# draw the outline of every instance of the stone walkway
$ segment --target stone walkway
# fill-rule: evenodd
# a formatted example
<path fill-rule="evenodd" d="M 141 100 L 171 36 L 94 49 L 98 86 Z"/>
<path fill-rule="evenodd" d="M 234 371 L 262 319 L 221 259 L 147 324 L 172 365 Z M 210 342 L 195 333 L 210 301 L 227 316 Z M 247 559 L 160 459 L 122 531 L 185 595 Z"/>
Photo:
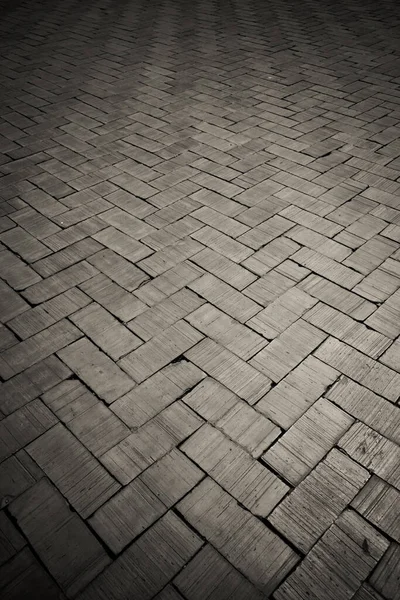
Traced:
<path fill-rule="evenodd" d="M 400 263 L 400 13 L 395 1 L 344 0 L 66 0 L 2 2 L 0 29 L 0 379 L 0 590 L 3 600 L 262 600 L 400 600 Z"/>

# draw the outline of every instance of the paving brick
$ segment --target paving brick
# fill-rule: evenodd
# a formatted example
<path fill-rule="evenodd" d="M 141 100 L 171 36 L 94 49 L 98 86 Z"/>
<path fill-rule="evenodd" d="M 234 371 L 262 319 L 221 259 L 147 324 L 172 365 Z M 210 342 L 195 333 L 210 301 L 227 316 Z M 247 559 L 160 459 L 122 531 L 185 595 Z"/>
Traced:
<path fill-rule="evenodd" d="M 318 233 L 328 237 L 332 237 L 341 231 L 342 227 L 341 226 L 319 216 L 294 206 L 290 206 L 280 212 L 281 216 Z"/>
<path fill-rule="evenodd" d="M 271 419 L 281 427 L 287 429 L 293 425 L 316 400 L 321 397 L 324 392 L 339 376 L 339 372 L 318 360 L 313 356 L 308 356 L 300 365 L 295 368 L 265 395 L 257 404 L 257 409 Z"/>
<path fill-rule="evenodd" d="M 217 420 L 210 419 L 216 426 L 223 431 L 226 435 L 248 451 L 254 457 L 258 457 L 279 437 L 281 430 L 268 419 L 264 418 L 259 412 L 241 400 L 237 399 L 232 407 L 228 407 L 226 411 Z"/>
<path fill-rule="evenodd" d="M 249 364 L 244 361 L 212 340 L 205 339 L 190 351 L 186 353 L 186 357 L 209 375 L 214 378 L 250 404 L 254 404 L 258 400 L 270 389 L 271 383 L 270 379 L 262 374 Z"/>
<path fill-rule="evenodd" d="M 203 422 L 196 414 L 181 402 L 177 401 L 170 405 L 141 427 L 137 428 L 132 434 L 102 456 L 102 462 L 111 473 L 124 485 L 128 484 L 148 467 L 168 453 L 201 426 Z"/>
<path fill-rule="evenodd" d="M 74 595 L 82 589 L 106 567 L 110 560 L 105 551 L 90 530 L 76 513 L 72 513 L 61 494 L 45 479 L 43 479 L 23 494 L 10 505 L 10 512 L 42 561 L 60 586 L 69 595 Z"/>
<path fill-rule="evenodd" d="M 1 356 L 9 371 L 3 375 L 6 380 L 12 375 L 20 373 L 26 369 L 44 359 L 80 338 L 81 334 L 78 329 L 66 320 L 63 319 L 53 325 L 3 352 Z"/>
<path fill-rule="evenodd" d="M 45 238 L 44 243 L 54 252 L 59 251 L 84 239 L 106 228 L 106 223 L 96 216 L 86 219 L 86 220 Z"/>
<path fill-rule="evenodd" d="M 117 360 L 135 349 L 141 345 L 142 341 L 116 319 L 107 311 L 99 305 L 95 303 L 91 304 L 74 313 L 70 318 L 73 323 L 80 329 L 102 350 L 113 360 Z"/>
<path fill-rule="evenodd" d="M 298 288 L 291 288 L 274 301 L 266 308 L 247 321 L 246 324 L 269 340 L 274 339 L 292 325 L 309 309 L 317 303 L 316 300 Z"/>
<path fill-rule="evenodd" d="M 135 295 L 150 306 L 152 306 L 169 296 L 182 289 L 190 283 L 200 277 L 204 272 L 201 268 L 196 266 L 188 261 L 185 261 L 170 269 L 161 275 L 153 279 L 148 283 L 144 285 L 139 289 L 135 291 Z"/>
<path fill-rule="evenodd" d="M 287 237 L 307 247 L 336 261 L 341 262 L 351 254 L 351 250 L 347 247 L 317 232 L 300 225 L 298 225 L 286 233 Z"/>
<path fill-rule="evenodd" d="M 382 231 L 385 227 L 386 223 L 382 220 L 370 215 L 364 215 L 348 227 L 347 231 L 362 238 L 367 240 L 370 239 Z"/>
<path fill-rule="evenodd" d="M 84 220 L 99 214 L 103 213 L 113 205 L 101 198 L 97 198 L 81 206 L 74 208 L 54 217 L 53 220 L 63 229 L 70 227 Z"/>
<path fill-rule="evenodd" d="M 211 544 L 258 588 L 267 594 L 274 589 L 296 563 L 298 559 L 297 555 L 274 533 L 262 523 L 239 506 L 236 501 L 212 480 L 208 478 L 178 504 L 178 508 L 188 522 L 209 539 Z M 246 548 L 250 538 L 255 545 L 251 557 L 247 552 Z"/>
<path fill-rule="evenodd" d="M 166 512 L 167 508 L 138 477 L 104 505 L 91 517 L 90 522 L 95 531 L 113 552 L 117 554 L 142 532 L 151 525 Z M 131 519 L 129 509 L 133 504 L 135 508 L 134 519 Z"/>
<path fill-rule="evenodd" d="M 0 465 L 0 473 L 2 485 L 1 494 L 1 507 L 4 508 L 15 498 L 16 498 L 35 483 L 35 479 L 16 456 L 13 456 L 3 461 Z"/>
<path fill-rule="evenodd" d="M 28 403 L 0 421 L 1 441 L 0 460 L 3 460 L 16 452 L 38 437 L 57 423 L 57 419 L 38 398 Z"/>
<path fill-rule="evenodd" d="M 60 359 L 86 383 L 102 399 L 109 403 L 115 400 L 134 387 L 135 382 L 115 364 L 107 355 L 102 352 L 86 338 L 82 338 L 58 353 Z"/>
<path fill-rule="evenodd" d="M 31 382 L 42 392 L 44 392 L 50 389 L 57 384 L 71 376 L 71 371 L 54 355 L 52 355 L 37 363 L 25 371 L 24 375 L 26 375 Z"/>
<path fill-rule="evenodd" d="M 24 372 L 8 380 L 1 385 L 2 397 L 1 410 L 4 415 L 8 415 L 37 397 L 42 393 L 54 386 L 71 375 L 70 370 L 64 365 L 53 355 L 48 358 L 41 361 L 31 367 Z"/>
<path fill-rule="evenodd" d="M 337 234 L 334 238 L 334 240 L 354 251 L 364 244 L 366 245 L 370 242 L 365 242 L 365 240 L 347 232 L 345 229 Z M 363 268 L 369 269 L 369 257 L 367 257 Z M 356 263 L 354 262 L 353 268 L 361 272 L 361 266 L 356 268 Z M 352 266 L 349 260 L 348 266 Z M 355 251 L 352 256 L 356 257 L 355 256 Z M 378 260 L 378 264 L 382 261 Z"/>
<path fill-rule="evenodd" d="M 126 598 L 132 593 L 144 600 L 149 600 L 167 584 L 202 546 L 202 540 L 174 514 L 169 512 L 141 537 L 138 541 L 133 544 L 92 583 L 83 593 L 78 596 L 79 600 L 103 599 L 108 598 L 114 600 L 120 597 Z M 153 573 L 151 581 L 147 580 L 147 573 Z"/>
<path fill-rule="evenodd" d="M 203 224 L 201 222 L 189 215 L 188 215 L 177 221 L 166 226 L 163 231 L 169 236 L 174 236 L 178 239 L 184 238 L 192 234 L 196 231 L 202 228 Z M 146 236 L 143 240 L 147 245 L 151 245 L 148 242 L 150 236 Z M 162 234 L 162 231 L 157 232 Z"/>
<path fill-rule="evenodd" d="M 388 549 L 378 564 L 370 580 L 373 587 L 377 590 L 386 598 L 395 599 L 398 592 L 399 565 L 398 561 L 400 550 L 400 545 L 392 542 Z"/>
<path fill-rule="evenodd" d="M 136 217 L 142 219 L 156 210 L 155 208 L 143 200 L 135 196 L 127 190 L 119 189 L 105 197 L 106 200 L 123 210 Z"/>
<path fill-rule="evenodd" d="M 111 410 L 125 423 L 132 428 L 139 427 L 155 416 L 203 379 L 205 375 L 202 371 L 190 363 L 182 360 L 171 364 L 152 376 L 129 392 L 118 400 L 112 403 Z"/>
<path fill-rule="evenodd" d="M 138 240 L 155 232 L 156 230 L 150 225 L 119 208 L 113 208 L 101 214 L 101 218 L 109 224 L 130 236 Z"/>
<path fill-rule="evenodd" d="M 190 348 L 198 343 L 204 337 L 186 322 L 180 320 L 166 329 L 161 333 L 132 352 L 119 361 L 119 365 L 138 383 L 142 382 L 147 378 L 183 354 Z"/>
<path fill-rule="evenodd" d="M 142 312 L 147 308 L 144 303 L 121 287 L 104 275 L 100 274 L 80 284 L 80 289 L 84 291 L 85 293 L 119 319 L 124 322 L 129 321 Z"/>
<path fill-rule="evenodd" d="M 294 227 L 294 223 L 284 218 L 279 215 L 275 215 L 268 219 L 271 213 L 267 213 L 263 222 L 241 235 L 237 240 L 255 250 L 256 250 L 265 244 L 282 235 L 289 230 Z"/>
<path fill-rule="evenodd" d="M 309 269 L 315 273 L 347 289 L 351 289 L 359 283 L 363 278 L 363 276 L 335 261 L 313 250 L 305 248 L 302 248 L 292 256 L 292 260 Z"/>
<path fill-rule="evenodd" d="M 18 340 L 14 334 L 8 329 L 3 325 L 0 324 L 0 352 L 7 349 L 12 346 L 19 342 L 18 341 Z"/>
<path fill-rule="evenodd" d="M 185 227 L 184 232 L 180 230 L 179 221 L 178 222 L 171 224 L 177 228 L 177 233 L 182 233 L 182 235 L 178 236 L 173 233 L 165 228 L 159 230 L 155 230 L 155 233 L 149 235 L 141 239 L 148 246 L 155 251 L 159 251 L 163 249 L 167 246 L 170 246 L 176 243 L 178 240 L 188 236 L 188 234 L 192 233 L 191 227 L 187 232 Z M 194 231 L 197 229 L 195 226 Z"/>
<path fill-rule="evenodd" d="M 231 286 L 240 291 L 242 290 L 257 279 L 256 275 L 245 268 L 235 263 L 228 258 L 209 248 L 207 248 L 192 256 L 190 260 L 203 269 L 214 275 L 219 279 Z"/>
<path fill-rule="evenodd" d="M 242 265 L 258 276 L 264 275 L 295 253 L 300 247 L 299 245 L 292 241 L 285 238 L 279 238 L 270 242 L 247 259 L 243 261 Z"/>
<path fill-rule="evenodd" d="M 166 507 L 173 506 L 193 488 L 200 480 L 204 478 L 204 473 L 179 450 L 173 448 L 173 450 L 147 469 L 140 477 L 141 481 L 155 494 Z"/>
<path fill-rule="evenodd" d="M 189 600 L 201 600 L 207 593 L 207 599 L 212 600 L 231 598 L 233 600 L 261 600 L 267 598 L 264 594 L 258 590 L 238 571 L 210 545 L 206 545 L 201 550 L 189 563 L 185 570 L 175 578 L 174 583 L 185 596 Z M 175 600 L 179 600 L 178 596 Z"/>
<path fill-rule="evenodd" d="M 258 205 L 264 198 L 274 194 L 279 191 L 284 187 L 279 183 L 268 180 L 269 181 L 262 182 L 254 186 L 249 190 L 243 192 L 235 196 L 235 200 L 246 206 L 250 207 Z"/>
<path fill-rule="evenodd" d="M 60 598 L 60 600 L 65 600 L 66 596 L 64 596 L 57 585 L 48 573 L 35 557 L 33 553 L 27 548 L 20 552 L 1 568 L 0 572 L 1 582 L 1 593 L 5 598 L 15 600 L 19 597 L 23 597 L 30 593 L 34 589 L 38 592 L 43 600 L 52 600 L 55 598 Z"/>
<path fill-rule="evenodd" d="M 369 521 L 387 534 L 393 540 L 399 542 L 400 536 L 400 530 L 398 524 L 398 509 L 399 491 L 378 477 L 373 475 L 369 481 L 364 487 L 353 501 L 352 506 Z M 387 506 L 394 506 L 393 513 L 388 514 Z"/>
<path fill-rule="evenodd" d="M 0 277 L 6 282 L 16 291 L 23 290 L 29 286 L 31 286 L 41 281 L 41 277 L 29 266 L 24 263 L 19 257 L 4 249 L 0 253 Z"/>
<path fill-rule="evenodd" d="M 192 237 L 202 244 L 221 254 L 233 262 L 238 263 L 250 256 L 254 252 L 249 247 L 227 236 L 212 227 L 206 226 L 192 234 Z M 198 251 L 202 250 L 200 247 Z"/>
<path fill-rule="evenodd" d="M 72 193 L 63 197 L 61 201 L 64 205 L 71 209 L 85 205 L 96 199 L 97 195 L 93 191 L 89 190 L 85 190 Z"/>
<path fill-rule="evenodd" d="M 0 513 L 0 564 L 1 566 L 14 556 L 26 545 L 26 541 L 7 515 L 4 511 Z"/>
<path fill-rule="evenodd" d="M 370 240 L 357 249 L 346 259 L 342 262 L 347 266 L 365 275 L 371 272 L 376 268 L 397 249 L 397 245 L 391 241 L 379 236 Z"/>
<path fill-rule="evenodd" d="M 78 401 L 68 403 L 68 408 L 63 407 L 64 411 L 69 409 L 71 418 L 63 419 L 67 426 L 80 442 L 92 452 L 97 457 L 102 455 L 111 448 L 124 439 L 130 434 L 130 430 L 115 415 L 109 408 L 95 398 L 90 398 L 84 393 L 84 397 L 80 396 Z M 78 407 L 79 399 L 81 404 L 81 411 Z M 74 412 L 71 416 L 71 408 Z"/>
<path fill-rule="evenodd" d="M 275 594 L 277 599 L 300 599 L 304 589 L 304 582 L 306 581 L 306 589 L 310 589 L 309 598 L 315 599 L 328 596 L 333 586 L 338 597 L 352 597 L 359 588 L 363 580 L 367 578 L 388 547 L 388 541 L 353 511 L 345 511 L 331 527 L 296 570 L 281 586 Z M 348 550 L 343 557 L 343 546 Z M 368 547 L 368 552 L 363 548 Z"/>
<path fill-rule="evenodd" d="M 75 437 L 62 425 L 58 424 L 27 447 L 28 453 L 42 469 L 63 495 L 84 519 L 91 514 L 109 498 L 118 491 L 119 485 L 103 467 Z"/>
<path fill-rule="evenodd" d="M 398 264 L 393 261 L 395 268 L 395 274 L 389 273 L 381 268 L 376 269 L 374 272 L 368 275 L 357 285 L 353 288 L 354 292 L 374 302 L 379 303 L 383 302 L 390 296 L 400 287 L 399 268 Z"/>
<path fill-rule="evenodd" d="M 393 240 L 399 243 L 400 243 L 400 227 L 396 224 L 391 224 L 386 227 L 382 232 L 382 236 Z"/>
<path fill-rule="evenodd" d="M 118 553 L 142 532 L 150 526 L 195 485 L 203 477 L 203 473 L 181 453 L 177 450 L 173 450 L 156 463 L 151 466 L 140 476 L 113 497 L 91 517 L 90 524 L 113 552 Z M 133 504 L 135 506 L 134 519 L 129 509 Z"/>
<path fill-rule="evenodd" d="M 18 335 L 20 339 L 24 340 L 37 333 L 43 330 L 64 318 L 69 316 L 84 306 L 90 303 L 90 299 L 82 292 L 76 288 L 71 288 L 65 292 L 27 311 L 8 322 L 8 326 Z"/>
<path fill-rule="evenodd" d="M 234 218 L 245 210 L 245 207 L 241 204 L 212 191 L 202 188 L 191 195 L 191 198 L 200 204 L 213 209 L 229 217 Z M 152 202 L 154 202 L 154 198 L 152 198 Z"/>
<path fill-rule="evenodd" d="M 317 541 L 353 499 L 369 479 L 369 472 L 334 448 L 328 455 L 275 509 L 269 517 L 269 522 L 301 551 L 307 553 Z"/>
<path fill-rule="evenodd" d="M 282 475 L 292 485 L 298 484 L 318 463 L 333 446 L 338 442 L 353 423 L 354 419 L 325 399 L 320 399 L 312 405 L 288 431 L 280 438 L 276 444 L 263 455 L 263 460 L 276 471 Z"/>
<path fill-rule="evenodd" d="M 181 447 L 183 452 L 238 501 L 254 514 L 265 518 L 285 495 L 290 488 L 268 469 L 253 459 L 242 449 L 226 437 L 219 431 L 209 425 L 204 425 L 187 440 Z"/>
<path fill-rule="evenodd" d="M 29 309 L 28 303 L 3 281 L 0 281 L 0 315 L 1 323 L 5 323 L 21 314 Z"/>
<path fill-rule="evenodd" d="M 26 207 L 12 216 L 13 220 L 21 227 L 27 231 L 30 235 L 40 240 L 56 234 L 61 230 L 59 226 L 54 223 L 51 219 L 56 214 L 45 215 L 45 213 L 41 214 L 32 208 Z M 53 199 L 47 195 L 44 201 L 46 204 L 46 209 L 51 211 L 53 213 L 52 203 Z M 63 206 L 62 212 L 66 209 Z M 60 203 L 60 209 L 62 206 Z"/>
<path fill-rule="evenodd" d="M 174 587 L 170 584 L 165 587 L 160 593 L 155 596 L 154 595 L 154 600 L 183 600 L 183 596 L 177 591 L 175 587 Z"/>
<path fill-rule="evenodd" d="M 226 197 L 231 198 L 242 192 L 242 188 L 238 186 L 224 181 L 218 178 L 211 175 L 205 174 L 199 174 L 192 178 L 193 182 L 207 189 L 220 193 Z M 198 135 L 196 139 L 199 139 Z"/>
<path fill-rule="evenodd" d="M 169 247 L 169 246 L 155 253 L 150 257 L 139 262 L 140 268 L 153 277 L 159 276 L 173 267 L 189 258 L 201 250 L 202 250 L 203 246 L 194 240 L 187 238 L 178 242 L 173 246 Z"/>
<path fill-rule="evenodd" d="M 32 265 L 35 271 L 44 278 L 51 276 L 64 269 L 89 257 L 102 249 L 102 245 L 90 238 L 86 238 L 81 240 L 70 246 L 36 262 Z"/>
<path fill-rule="evenodd" d="M 390 340 L 384 336 L 368 328 L 364 325 L 352 319 L 346 315 L 322 303 L 319 303 L 303 316 L 303 319 L 326 332 L 327 333 L 336 337 L 345 343 L 366 354 L 372 358 L 377 359 L 390 344 Z"/>
<path fill-rule="evenodd" d="M 400 490 L 399 460 L 398 458 L 399 452 L 399 446 L 363 423 L 356 422 L 341 440 L 339 444 L 346 452 L 350 456 L 362 465 L 367 466 L 369 470 L 388 483 Z M 384 462 L 381 461 L 384 456 Z"/>
<path fill-rule="evenodd" d="M 228 216 L 222 214 L 210 207 L 202 207 L 192 213 L 193 218 L 220 231 L 230 237 L 235 238 L 245 233 L 249 228 L 245 225 Z"/>
<path fill-rule="evenodd" d="M 385 335 L 389 338 L 394 339 L 398 336 L 400 332 L 398 319 L 400 311 L 400 291 L 397 291 L 391 296 L 366 320 L 366 324 L 376 330 Z"/>
<path fill-rule="evenodd" d="M 265 308 L 267 306 L 282 295 L 289 289 L 295 285 L 295 281 L 287 276 L 280 273 L 276 270 L 272 270 L 246 288 L 243 292 L 244 294 Z"/>
<path fill-rule="evenodd" d="M 251 359 L 250 364 L 267 376 L 274 382 L 278 382 L 311 353 L 317 347 L 326 339 L 326 335 L 313 326 L 309 326 L 304 320 L 300 319 L 291 325 L 268 345 Z"/>
<path fill-rule="evenodd" d="M 364 584 L 359 590 L 354 597 L 355 600 L 382 600 L 384 596 L 382 596 L 371 587 L 367 584 Z"/>
<path fill-rule="evenodd" d="M 152 253 L 152 250 L 124 233 L 112 227 L 107 227 L 94 235 L 94 239 L 128 260 L 134 264 Z"/>
<path fill-rule="evenodd" d="M 225 283 L 210 274 L 205 275 L 189 285 L 190 289 L 224 312 L 228 314 L 232 317 L 243 323 L 260 311 L 261 307 L 251 299 L 245 296 Z"/>
<path fill-rule="evenodd" d="M 98 273 L 96 269 L 90 265 L 86 261 L 82 261 L 67 268 L 61 272 L 55 274 L 40 282 L 29 287 L 24 293 L 24 297 L 32 304 L 39 304 L 67 290 L 72 287 L 80 284 L 93 277 Z"/>
<path fill-rule="evenodd" d="M 334 283 L 326 280 L 322 277 L 312 274 L 303 281 L 299 286 L 302 290 L 315 297 L 336 309 L 358 320 L 364 320 L 376 310 L 375 305 L 368 301 L 349 291 L 345 290 Z"/>
<path fill-rule="evenodd" d="M 206 336 L 217 342 L 241 358 L 246 361 L 263 348 L 268 342 L 252 330 L 231 318 L 210 304 L 205 304 L 187 316 L 186 319 L 191 325 L 200 331 Z"/>
<path fill-rule="evenodd" d="M 380 358 L 381 362 L 392 369 L 400 373 L 400 344 L 399 340 L 396 340 Z"/>
<path fill-rule="evenodd" d="M 197 385 L 182 398 L 183 402 L 189 406 L 203 418 L 213 424 L 217 423 L 217 421 L 225 415 L 229 410 L 237 405 L 238 398 L 234 393 L 212 378 L 207 377 Z"/>
<path fill-rule="evenodd" d="M 181 319 L 185 317 L 194 311 L 205 302 L 205 301 L 189 290 L 182 289 L 139 315 L 128 324 L 129 328 L 139 336 L 143 341 L 148 341 Z"/>
<path fill-rule="evenodd" d="M 200 205 L 191 198 L 182 198 L 175 201 L 167 207 L 163 208 L 149 216 L 146 217 L 146 221 L 156 228 L 162 228 L 168 225 L 176 222 L 188 215 Z"/>
<path fill-rule="evenodd" d="M 50 218 L 66 211 L 67 209 L 64 204 L 61 203 L 42 190 L 35 188 L 22 194 L 21 195 L 22 199 L 34 209 L 46 217 Z"/>
<path fill-rule="evenodd" d="M 359 383 L 393 402 L 397 401 L 399 394 L 398 388 L 399 380 L 399 374 L 384 365 L 374 361 L 360 352 L 333 338 L 328 338 L 322 346 L 316 350 L 315 356 Z"/>
<path fill-rule="evenodd" d="M 14 227 L 14 228 L 1 234 L 0 235 L 0 241 L 27 262 L 30 263 L 34 262 L 50 254 L 52 252 L 37 239 L 19 227 Z"/>
<path fill-rule="evenodd" d="M 339 380 L 326 394 L 326 398 L 332 401 L 352 416 L 370 427 L 387 438 L 398 444 L 400 437 L 400 409 L 395 405 L 346 377 L 342 376 Z"/>

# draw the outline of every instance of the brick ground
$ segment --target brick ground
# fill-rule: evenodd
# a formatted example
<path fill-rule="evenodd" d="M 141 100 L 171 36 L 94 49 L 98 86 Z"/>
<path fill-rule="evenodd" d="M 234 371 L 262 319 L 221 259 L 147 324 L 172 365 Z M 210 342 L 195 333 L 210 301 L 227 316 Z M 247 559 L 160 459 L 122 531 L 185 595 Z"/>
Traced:
<path fill-rule="evenodd" d="M 0 588 L 6 600 L 72 598 L 79 600 L 399 600 L 400 558 L 400 123 L 400 13 L 394 1 L 336 0 L 206 0 L 33 1 L 2 2 L 0 158 L 0 490 Z"/>

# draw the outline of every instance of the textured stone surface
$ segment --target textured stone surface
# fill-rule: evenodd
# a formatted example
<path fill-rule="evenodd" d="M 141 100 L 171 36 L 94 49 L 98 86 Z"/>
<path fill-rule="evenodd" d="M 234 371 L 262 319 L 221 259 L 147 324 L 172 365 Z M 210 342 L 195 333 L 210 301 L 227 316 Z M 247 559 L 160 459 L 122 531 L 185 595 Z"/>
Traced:
<path fill-rule="evenodd" d="M 371 0 L 218 0 L 100 0 L 96 2 L 0 0 L 0 465 L 0 595 L 6 599 L 99 600 L 399 600 L 400 485 L 400 9 L 393 0 L 378 3 Z"/>

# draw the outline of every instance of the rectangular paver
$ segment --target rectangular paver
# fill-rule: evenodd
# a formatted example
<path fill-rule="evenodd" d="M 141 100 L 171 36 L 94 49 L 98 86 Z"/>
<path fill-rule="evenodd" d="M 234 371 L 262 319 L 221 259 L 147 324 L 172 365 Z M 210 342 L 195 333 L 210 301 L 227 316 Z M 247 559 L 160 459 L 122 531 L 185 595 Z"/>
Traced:
<path fill-rule="evenodd" d="M 131 389 L 135 386 L 135 382 L 125 373 L 105 354 L 86 338 L 83 338 L 76 343 L 72 344 L 59 353 L 59 357 L 92 389 L 104 400 L 109 403 L 115 400 Z"/>

